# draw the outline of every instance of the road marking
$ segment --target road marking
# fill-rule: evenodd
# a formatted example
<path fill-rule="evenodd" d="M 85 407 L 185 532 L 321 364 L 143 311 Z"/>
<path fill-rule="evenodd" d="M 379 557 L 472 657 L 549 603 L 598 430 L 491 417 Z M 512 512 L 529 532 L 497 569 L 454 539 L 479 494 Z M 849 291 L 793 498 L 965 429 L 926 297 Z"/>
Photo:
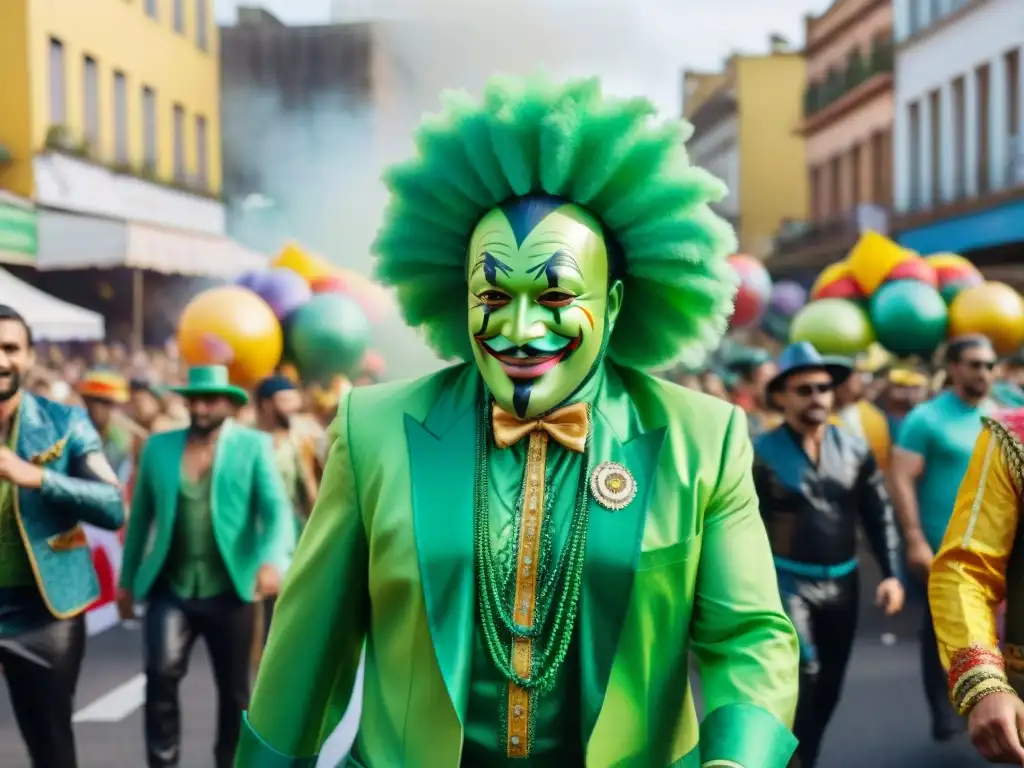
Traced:
<path fill-rule="evenodd" d="M 129 680 L 88 705 L 74 714 L 73 723 L 109 723 L 120 722 L 142 707 L 144 700 L 146 679 L 144 674 L 139 674 Z"/>

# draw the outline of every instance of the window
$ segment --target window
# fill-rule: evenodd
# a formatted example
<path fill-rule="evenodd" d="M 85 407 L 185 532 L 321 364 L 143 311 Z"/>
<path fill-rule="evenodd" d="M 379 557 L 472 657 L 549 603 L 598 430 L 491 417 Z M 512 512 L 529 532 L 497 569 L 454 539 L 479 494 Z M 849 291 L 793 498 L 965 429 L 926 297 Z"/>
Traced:
<path fill-rule="evenodd" d="M 185 19 L 184 4 L 185 0 L 173 0 L 173 26 L 176 33 L 185 34 Z"/>
<path fill-rule="evenodd" d="M 840 156 L 836 156 L 830 162 L 829 177 L 829 218 L 837 218 L 841 210 L 841 181 L 842 165 Z"/>
<path fill-rule="evenodd" d="M 55 38 L 50 38 L 49 67 L 49 114 L 51 126 L 58 127 L 63 127 L 67 124 L 66 105 L 66 77 L 64 55 L 64 47 L 61 41 Z"/>
<path fill-rule="evenodd" d="M 209 0 L 195 0 L 195 20 L 197 39 L 197 46 L 202 50 L 208 50 L 208 4 Z"/>
<path fill-rule="evenodd" d="M 822 201 L 823 190 L 822 187 L 822 170 L 818 167 L 812 167 L 810 173 L 811 217 L 813 221 L 817 222 L 823 220 Z"/>
<path fill-rule="evenodd" d="M 1007 133 L 1013 140 L 1021 134 L 1021 82 L 1020 49 L 1008 52 L 1004 58 L 1006 74 L 1005 80 L 1007 89 Z"/>
<path fill-rule="evenodd" d="M 954 81 L 952 88 L 953 108 L 953 168 L 954 174 L 953 183 L 954 199 L 962 199 L 966 193 L 966 112 L 965 79 L 961 77 Z"/>
<path fill-rule="evenodd" d="M 862 148 L 860 144 L 856 144 L 853 148 L 850 154 L 850 196 L 851 209 L 859 205 L 863 202 L 862 176 Z"/>
<path fill-rule="evenodd" d="M 909 34 L 914 36 L 922 27 L 922 12 L 921 0 L 908 0 L 909 22 Z"/>
<path fill-rule="evenodd" d="M 85 56 L 83 62 L 83 137 L 89 150 L 94 151 L 99 150 L 99 91 L 97 62 L 92 57 Z"/>
<path fill-rule="evenodd" d="M 911 209 L 916 210 L 922 206 L 922 191 L 921 187 L 922 175 L 921 136 L 921 128 L 920 105 L 916 102 L 909 105 L 908 110 L 909 144 L 909 190 Z"/>
<path fill-rule="evenodd" d="M 990 92 L 990 66 L 986 64 L 977 68 L 976 74 L 977 142 L 977 151 L 978 193 L 984 193 L 990 191 L 990 151 L 991 141 L 990 132 L 991 128 L 990 111 L 991 107 Z"/>
<path fill-rule="evenodd" d="M 159 7 L 158 0 L 145 0 L 145 12 L 147 16 L 154 19 L 158 19 L 159 15 Z"/>
<path fill-rule="evenodd" d="M 180 182 L 184 181 L 186 177 L 185 138 L 185 110 L 181 105 L 175 104 L 173 111 L 173 151 L 174 155 L 173 159 L 174 177 L 175 181 Z"/>
<path fill-rule="evenodd" d="M 942 118 L 941 111 L 942 105 L 941 90 L 935 90 L 929 95 L 930 117 L 930 133 L 931 155 L 929 159 L 931 170 L 931 187 L 930 194 L 933 205 L 942 200 Z"/>
<path fill-rule="evenodd" d="M 116 161 L 121 164 L 126 164 L 129 160 L 128 127 L 127 100 L 127 85 L 125 76 L 123 72 L 115 71 L 114 76 L 113 101 L 114 107 L 114 148 Z"/>
<path fill-rule="evenodd" d="M 196 172 L 197 181 L 204 189 L 208 183 L 208 147 L 207 122 L 205 117 L 197 115 L 195 119 Z"/>
<path fill-rule="evenodd" d="M 148 86 L 142 88 L 143 154 L 143 160 L 144 168 L 151 172 L 155 172 L 157 163 L 157 133 L 156 94 L 154 90 Z"/>
<path fill-rule="evenodd" d="M 936 23 L 943 15 L 943 7 L 944 3 L 943 0 L 931 0 L 930 5 L 930 13 L 929 22 L 932 24 Z"/>

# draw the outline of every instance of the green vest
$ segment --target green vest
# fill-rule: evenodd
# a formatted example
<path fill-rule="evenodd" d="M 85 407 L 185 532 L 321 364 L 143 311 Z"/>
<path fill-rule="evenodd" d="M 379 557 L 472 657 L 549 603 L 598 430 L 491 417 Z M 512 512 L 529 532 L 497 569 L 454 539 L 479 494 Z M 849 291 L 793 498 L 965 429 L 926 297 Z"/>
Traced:
<path fill-rule="evenodd" d="M 17 488 L 12 483 L 0 481 L 0 587 L 14 587 L 29 586 L 35 584 L 30 562 L 24 546 L 17 520 L 16 503 Z M 15 414 L 7 446 L 13 451 L 17 443 L 18 433 L 18 418 Z"/>
<path fill-rule="evenodd" d="M 211 471 L 197 481 L 189 478 L 182 472 L 175 525 L 171 546 L 164 568 L 164 577 L 175 594 L 184 599 L 199 599 L 217 596 L 234 591 L 234 587 L 215 538 L 213 527 L 211 497 Z"/>

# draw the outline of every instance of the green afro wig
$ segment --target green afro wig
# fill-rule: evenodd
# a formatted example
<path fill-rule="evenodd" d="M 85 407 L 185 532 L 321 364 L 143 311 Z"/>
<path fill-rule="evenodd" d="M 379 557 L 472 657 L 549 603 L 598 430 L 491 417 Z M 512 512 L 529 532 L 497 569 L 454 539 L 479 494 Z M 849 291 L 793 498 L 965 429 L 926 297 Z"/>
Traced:
<path fill-rule="evenodd" d="M 423 329 L 429 344 L 443 359 L 473 359 L 463 298 L 467 292 L 467 251 L 472 231 L 486 213 L 510 199 L 536 194 L 557 197 L 583 207 L 597 218 L 621 249 L 624 260 L 624 302 L 609 344 L 609 355 L 620 364 L 653 370 L 675 364 L 700 365 L 725 333 L 738 280 L 725 258 L 737 248 L 733 229 L 707 206 L 724 198 L 727 188 L 712 175 L 690 165 L 683 144 L 693 131 L 684 121 L 654 122 L 655 108 L 647 99 L 619 99 L 603 95 L 597 78 L 557 84 L 540 75 L 525 79 L 494 77 L 487 83 L 481 103 L 462 92 L 445 93 L 442 113 L 428 117 L 416 134 L 417 158 L 390 168 L 384 179 L 392 195 L 374 250 L 379 280 L 395 288 L 405 321 Z"/>

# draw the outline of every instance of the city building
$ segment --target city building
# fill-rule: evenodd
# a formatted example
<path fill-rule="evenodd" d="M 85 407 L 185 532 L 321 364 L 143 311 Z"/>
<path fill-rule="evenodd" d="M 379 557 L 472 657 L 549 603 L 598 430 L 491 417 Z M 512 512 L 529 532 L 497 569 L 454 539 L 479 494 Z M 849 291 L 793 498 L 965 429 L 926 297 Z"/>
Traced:
<path fill-rule="evenodd" d="M 773 235 L 784 220 L 806 218 L 808 195 L 804 139 L 792 130 L 801 117 L 805 82 L 805 62 L 799 54 L 789 51 L 783 41 L 773 38 L 771 52 L 759 55 L 736 54 L 731 57 L 720 73 L 684 73 L 684 114 L 694 127 L 694 135 L 687 145 L 693 163 L 705 168 L 723 180 L 729 188 L 728 198 L 716 205 L 717 212 L 729 219 L 737 229 L 741 251 L 763 258 L 771 252 Z"/>
<path fill-rule="evenodd" d="M 74 300 L 101 311 L 117 313 L 141 335 L 143 271 L 208 277 L 230 275 L 262 264 L 262 259 L 226 238 L 224 207 L 221 202 L 221 161 L 218 35 L 211 0 L 5 0 L 0 21 L 0 69 L 6 74 L 0 94 L 0 143 L 7 161 L 0 166 L 0 188 L 35 203 L 38 220 L 38 250 L 32 282 L 48 290 L 91 294 Z M 111 270 L 101 278 L 110 290 L 91 290 L 97 280 L 84 270 Z M 134 313 L 123 298 L 128 291 L 134 296 Z M 164 283 L 157 278 L 151 286 L 154 291 Z"/>
<path fill-rule="evenodd" d="M 945 0 L 941 2 L 894 0 L 896 49 L 895 136 L 895 229 L 900 243 L 921 253 L 956 252 L 971 258 L 992 279 L 1001 279 L 1020 285 L 1024 282 L 1024 143 L 1022 137 L 1024 94 L 1021 60 L 1024 55 L 1024 27 L 1020 0 Z"/>
<path fill-rule="evenodd" d="M 819 16 L 806 16 L 805 50 L 807 78 L 802 117 L 792 128 L 805 139 L 810 203 L 808 220 L 787 222 L 776 238 L 774 251 L 768 262 L 772 274 L 810 282 L 825 265 L 844 258 L 863 228 L 886 230 L 892 195 L 893 53 L 891 0 L 837 0 Z"/>
<path fill-rule="evenodd" d="M 424 111 L 406 96 L 412 80 L 378 24 L 362 22 L 288 26 L 261 7 L 240 8 L 235 23 L 221 28 L 222 131 L 224 142 L 224 190 L 229 234 L 250 248 L 273 254 L 291 240 L 345 269 L 367 276 L 374 270 L 371 249 L 388 196 L 380 177 L 385 166 L 409 154 L 413 129 Z M 396 313 L 375 324 L 374 349 L 388 361 L 389 376 L 413 376 L 437 368 L 439 363 L 417 334 L 407 328 Z"/>

